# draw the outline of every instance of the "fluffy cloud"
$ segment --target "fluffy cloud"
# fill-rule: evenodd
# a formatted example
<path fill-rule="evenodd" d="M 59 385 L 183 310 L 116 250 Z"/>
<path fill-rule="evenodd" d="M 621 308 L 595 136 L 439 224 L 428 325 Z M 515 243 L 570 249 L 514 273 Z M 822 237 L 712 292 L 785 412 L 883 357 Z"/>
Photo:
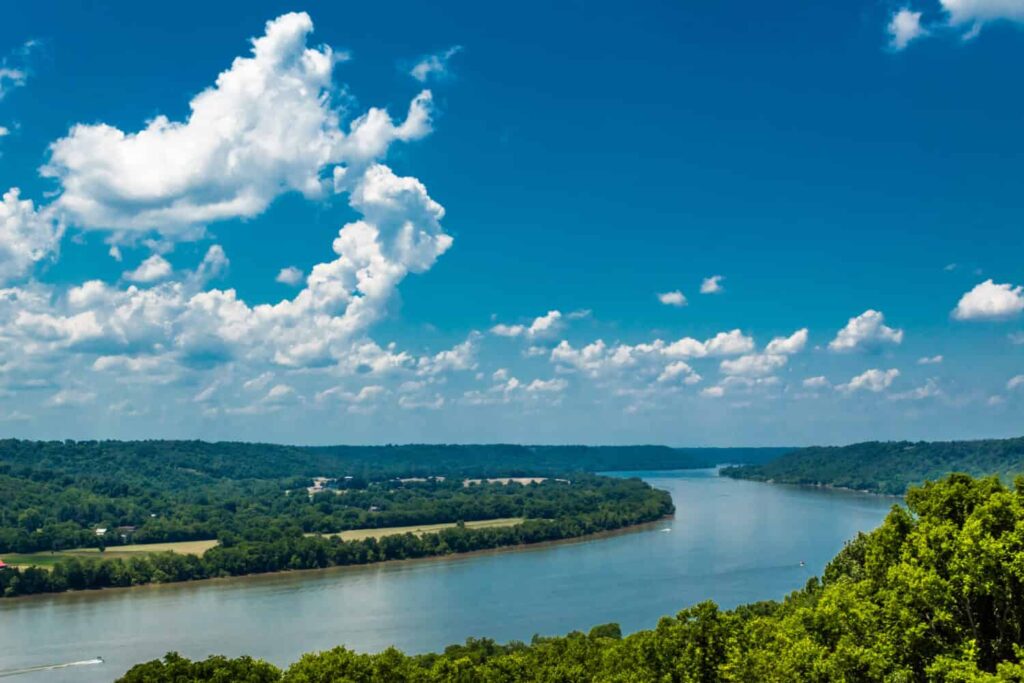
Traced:
<path fill-rule="evenodd" d="M 917 360 L 917 364 L 922 365 L 928 365 L 941 364 L 945 358 L 941 355 L 937 355 L 929 357 L 922 357 Z"/>
<path fill-rule="evenodd" d="M 35 263 L 57 249 L 63 214 L 85 228 L 113 228 L 111 255 L 121 256 L 116 243 L 127 233 L 155 229 L 165 237 L 145 241 L 154 252 L 118 284 L 91 280 L 65 290 L 33 281 L 0 292 L 0 392 L 18 386 L 57 387 L 91 368 L 97 381 L 175 382 L 186 388 L 205 413 L 259 414 L 301 402 L 339 385 L 358 398 L 340 403 L 366 405 L 376 390 L 362 391 L 390 377 L 418 386 L 401 392 L 403 408 L 439 406 L 437 389 L 449 374 L 476 367 L 476 335 L 456 347 L 422 358 L 369 339 L 369 329 L 384 316 L 396 290 L 406 275 L 426 272 L 453 243 L 440 224 L 445 212 L 417 178 L 396 175 L 382 160 L 393 142 L 417 138 L 430 131 L 430 94 L 415 97 L 404 122 L 395 124 L 385 110 L 372 108 L 341 131 L 340 112 L 330 104 L 331 72 L 336 60 L 328 48 L 307 49 L 304 42 L 313 25 L 305 14 L 289 14 L 268 23 L 266 35 L 254 41 L 253 56 L 239 59 L 191 103 L 193 113 L 181 124 L 158 118 L 139 133 L 127 134 L 105 125 L 77 126 L 54 146 L 46 172 L 59 180 L 63 191 L 52 206 L 40 210 L 11 190 L 0 205 L 0 278 L 24 278 Z M 255 215 L 281 192 L 298 191 L 314 197 L 331 188 L 344 193 L 358 218 L 342 226 L 332 244 L 333 256 L 312 268 L 307 278 L 286 276 L 302 287 L 294 296 L 275 303 L 250 305 L 232 289 L 209 288 L 209 282 L 225 272 L 230 262 L 220 245 L 212 245 L 194 269 L 173 270 L 162 253 L 208 220 Z M 80 404 L 74 387 L 67 386 L 46 402 L 52 407 Z M 558 319 L 549 315 L 532 326 L 537 335 Z M 552 392 L 556 385 L 534 384 L 530 392 Z"/>
<path fill-rule="evenodd" d="M 172 267 L 170 263 L 159 254 L 154 254 L 147 258 L 135 269 L 124 273 L 124 278 L 132 282 L 149 283 L 167 278 L 172 272 Z"/>
<path fill-rule="evenodd" d="M 0 204 L 0 282 L 22 278 L 30 273 L 35 264 L 53 254 L 57 248 L 63 231 L 61 226 L 49 209 L 37 209 L 31 200 L 22 200 L 18 188 L 12 188 L 3 195 Z"/>
<path fill-rule="evenodd" d="M 422 83 L 424 83 L 432 78 L 438 79 L 443 78 L 448 75 L 448 62 L 454 55 L 461 51 L 462 46 L 453 46 L 443 52 L 425 56 L 418 61 L 412 68 L 409 73 L 413 78 Z"/>
<path fill-rule="evenodd" d="M 890 387 L 895 379 L 900 376 L 900 371 L 897 369 L 882 370 L 878 369 L 869 369 L 863 373 L 852 378 L 848 383 L 837 385 L 836 389 L 844 393 L 852 393 L 858 391 L 866 391 L 876 393 L 881 392 Z"/>
<path fill-rule="evenodd" d="M 354 121 L 348 134 L 340 129 L 341 112 L 332 103 L 332 71 L 338 59 L 328 47 L 308 48 L 305 43 L 314 26 L 306 13 L 289 13 L 267 23 L 265 34 L 253 41 L 252 57 L 240 57 L 207 89 L 190 101 L 190 116 L 182 123 L 159 115 L 138 132 L 128 133 L 106 124 L 79 124 L 51 145 L 49 161 L 41 172 L 58 180 L 62 190 L 55 206 L 77 226 L 115 230 L 124 233 L 155 230 L 175 238 L 195 234 L 211 221 L 260 215 L 277 195 L 292 191 L 319 198 L 330 185 L 322 171 L 332 164 L 364 167 L 380 157 L 392 141 L 413 139 L 429 133 L 430 94 L 426 91 L 415 99 L 406 122 L 396 126 L 384 110 L 372 109 Z"/>
<path fill-rule="evenodd" d="M 766 354 L 785 355 L 789 355 L 801 352 L 806 346 L 808 339 L 808 331 L 806 327 L 795 332 L 788 337 L 777 337 L 771 340 L 765 349 Z"/>
<path fill-rule="evenodd" d="M 905 392 L 892 394 L 888 398 L 892 400 L 902 401 L 907 400 L 913 401 L 922 400 L 939 396 L 943 393 L 935 379 L 928 379 L 924 385 L 918 387 Z"/>
<path fill-rule="evenodd" d="M 561 341 L 551 352 L 550 361 L 562 367 L 581 371 L 595 377 L 633 367 L 643 363 L 657 367 L 659 376 L 671 362 L 682 359 L 737 355 L 749 352 L 754 348 L 753 340 L 737 329 L 727 332 L 721 332 L 702 342 L 689 336 L 670 343 L 657 339 L 652 342 L 633 345 L 625 344 L 608 345 L 601 339 L 579 348 L 575 347 L 566 340 Z"/>
<path fill-rule="evenodd" d="M 961 40 L 970 40 L 978 36 L 985 24 L 996 21 L 1024 22 L 1024 4 L 1019 0 L 938 0 L 945 18 L 933 22 L 926 28 L 922 23 L 922 13 L 905 7 L 892 14 L 887 29 L 890 39 L 890 48 L 896 51 L 902 50 L 912 41 L 920 37 L 940 33 L 959 33 Z"/>
<path fill-rule="evenodd" d="M 849 319 L 847 324 L 828 345 L 830 350 L 840 352 L 846 352 L 860 349 L 869 350 L 877 348 L 884 344 L 900 344 L 903 339 L 903 330 L 889 327 L 884 324 L 884 316 L 881 312 L 869 309 L 860 315 Z"/>
<path fill-rule="evenodd" d="M 810 389 L 817 389 L 826 388 L 832 386 L 825 376 L 815 376 L 806 378 L 802 382 L 802 387 Z"/>
<path fill-rule="evenodd" d="M 290 266 L 281 269 L 275 279 L 276 282 L 292 286 L 300 285 L 304 277 L 304 272 L 294 266 Z"/>
<path fill-rule="evenodd" d="M 721 284 L 725 277 L 721 275 L 714 275 L 703 279 L 700 289 L 700 294 L 715 294 L 720 293 L 725 290 Z"/>
<path fill-rule="evenodd" d="M 964 321 L 973 320 L 997 320 L 1011 317 L 1024 311 L 1024 286 L 1014 286 L 1010 284 L 996 284 L 990 279 L 977 285 L 962 296 L 952 314 L 955 319 Z"/>
<path fill-rule="evenodd" d="M 893 14 L 887 28 L 890 39 L 890 47 L 894 50 L 903 50 L 911 41 L 928 34 L 921 24 L 922 12 L 914 12 L 907 8 L 903 8 Z"/>
<path fill-rule="evenodd" d="M 970 26 L 970 30 L 965 37 L 972 37 L 977 34 L 983 24 L 993 21 L 1004 20 L 1019 22 L 1024 22 L 1024 4 L 1018 0 L 940 0 L 942 7 L 948 15 L 949 26 L 956 27 Z"/>
<path fill-rule="evenodd" d="M 785 355 L 765 354 L 750 354 L 734 359 L 723 360 L 720 365 L 721 371 L 727 375 L 755 378 L 769 376 L 788 363 Z"/>
<path fill-rule="evenodd" d="M 663 304 L 678 307 L 687 306 L 687 300 L 681 291 L 677 290 L 656 294 L 658 300 Z"/>
<path fill-rule="evenodd" d="M 1014 390 L 1019 387 L 1024 386 L 1024 374 L 1020 374 L 1013 377 L 1007 382 L 1006 386 L 1007 390 Z"/>
<path fill-rule="evenodd" d="M 548 337 L 558 333 L 563 327 L 563 314 L 557 310 L 551 310 L 544 315 L 536 318 L 529 325 L 517 324 L 513 325 L 497 324 L 491 328 L 491 333 L 498 336 L 509 337 L 522 337 L 533 339 Z M 567 317 L 574 318 L 582 317 L 573 312 Z"/>

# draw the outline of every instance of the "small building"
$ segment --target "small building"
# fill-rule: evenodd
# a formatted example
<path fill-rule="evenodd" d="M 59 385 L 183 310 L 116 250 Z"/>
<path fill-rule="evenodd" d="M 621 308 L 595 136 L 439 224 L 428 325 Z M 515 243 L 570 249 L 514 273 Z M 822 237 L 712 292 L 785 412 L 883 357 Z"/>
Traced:
<path fill-rule="evenodd" d="M 0 570 L 6 569 L 9 568 L 9 564 L 8 566 L 1 558 L 0 561 Z"/>
<path fill-rule="evenodd" d="M 96 528 L 95 531 L 95 535 L 98 536 L 102 536 L 106 535 L 107 531 L 108 531 L 107 528 Z"/>

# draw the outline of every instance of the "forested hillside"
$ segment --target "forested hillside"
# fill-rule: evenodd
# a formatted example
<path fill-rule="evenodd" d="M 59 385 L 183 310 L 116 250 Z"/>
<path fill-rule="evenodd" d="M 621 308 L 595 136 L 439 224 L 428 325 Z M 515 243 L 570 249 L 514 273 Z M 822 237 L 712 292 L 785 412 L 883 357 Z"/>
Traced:
<path fill-rule="evenodd" d="M 407 656 L 393 649 L 375 655 L 357 654 L 343 648 L 306 655 L 283 672 L 263 661 L 214 657 L 194 663 L 175 655 L 137 666 L 121 679 L 124 683 L 241 680 L 260 682 L 487 681 L 498 683 L 525 681 L 668 681 L 691 682 L 734 681 L 918 681 L 981 682 L 1024 681 L 1024 481 L 1009 490 L 996 477 L 976 480 L 962 474 L 909 491 L 906 507 L 895 507 L 878 530 L 854 539 L 829 565 L 822 576 L 779 603 L 765 602 L 722 612 L 713 603 L 703 603 L 662 619 L 654 629 L 622 637 L 616 625 L 604 625 L 585 633 L 500 645 L 488 640 L 471 640 L 438 654 Z"/>
<path fill-rule="evenodd" d="M 840 447 L 814 447 L 797 449 L 763 464 L 724 469 L 723 474 L 734 477 L 793 484 L 834 486 L 890 494 L 902 494 L 911 486 L 940 478 L 952 472 L 963 472 L 976 476 L 995 474 L 1007 481 L 1024 472 L 1024 438 L 942 442 L 869 442 Z"/>

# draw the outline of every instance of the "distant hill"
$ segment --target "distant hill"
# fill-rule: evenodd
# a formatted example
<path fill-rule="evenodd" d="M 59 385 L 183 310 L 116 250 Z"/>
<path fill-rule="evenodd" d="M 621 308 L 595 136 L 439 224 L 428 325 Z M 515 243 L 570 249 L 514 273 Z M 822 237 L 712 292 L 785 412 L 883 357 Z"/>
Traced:
<path fill-rule="evenodd" d="M 198 480 L 247 479 L 351 475 L 362 477 L 448 475 L 454 476 L 531 475 L 586 471 L 704 468 L 723 463 L 762 463 L 791 449 L 777 448 L 671 448 L 664 446 L 529 446 L 502 444 L 480 445 L 433 445 L 339 446 L 309 447 L 254 443 L 159 440 L 143 441 L 33 441 L 9 439 L 0 441 L 0 472 L 26 476 L 31 472 L 55 475 L 138 478 L 160 478 L 164 485 L 191 485 Z"/>
<path fill-rule="evenodd" d="M 903 494 L 911 486 L 930 480 L 936 480 L 951 472 L 963 472 L 976 476 L 995 474 L 1008 481 L 1019 474 L 1024 474 L 1024 438 L 942 442 L 867 442 L 841 447 L 813 447 L 797 449 L 769 462 L 722 470 L 725 476 L 781 483 L 836 486 L 887 494 Z"/>

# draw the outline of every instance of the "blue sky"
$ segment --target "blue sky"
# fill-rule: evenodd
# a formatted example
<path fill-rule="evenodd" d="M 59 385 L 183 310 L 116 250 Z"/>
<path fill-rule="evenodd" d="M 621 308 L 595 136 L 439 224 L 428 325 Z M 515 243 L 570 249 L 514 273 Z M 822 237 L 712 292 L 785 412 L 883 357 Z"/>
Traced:
<path fill-rule="evenodd" d="M 224 3 L 179 3 L 172 14 L 117 1 L 94 5 L 35 3 L 0 29 L 0 433 L 33 438 L 195 437 L 312 443 L 471 442 L 489 441 L 706 445 L 842 443 L 879 438 L 958 438 L 1017 435 L 1024 412 L 1024 196 L 1022 182 L 1024 89 L 1014 69 L 1024 48 L 1024 0 L 934 0 L 908 3 L 647 3 L 640 8 L 598 2 L 518 4 L 513 10 L 477 3 L 248 3 L 243 12 Z"/>

